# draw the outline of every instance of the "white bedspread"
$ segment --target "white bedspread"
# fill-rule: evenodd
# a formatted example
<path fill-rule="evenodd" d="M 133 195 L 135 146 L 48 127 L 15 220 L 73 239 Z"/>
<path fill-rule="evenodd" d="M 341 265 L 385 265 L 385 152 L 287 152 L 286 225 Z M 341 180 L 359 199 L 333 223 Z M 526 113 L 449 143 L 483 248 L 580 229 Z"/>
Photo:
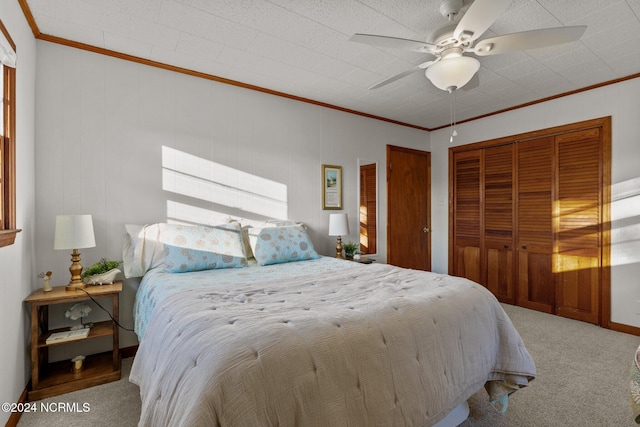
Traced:
<path fill-rule="evenodd" d="M 535 366 L 511 322 L 491 293 L 469 280 L 383 265 L 372 266 L 329 274 L 305 276 L 294 280 L 282 280 L 184 291 L 167 297 L 155 309 L 135 358 L 130 379 L 140 386 L 142 401 L 141 426 L 357 426 L 432 425 L 488 382 L 492 400 L 525 385 L 535 377 Z"/>

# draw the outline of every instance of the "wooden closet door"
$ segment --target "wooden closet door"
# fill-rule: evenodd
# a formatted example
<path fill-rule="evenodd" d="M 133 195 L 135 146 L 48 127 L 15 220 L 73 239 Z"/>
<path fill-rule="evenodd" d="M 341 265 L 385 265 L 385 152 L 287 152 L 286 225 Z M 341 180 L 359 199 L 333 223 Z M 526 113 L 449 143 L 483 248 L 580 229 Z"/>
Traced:
<path fill-rule="evenodd" d="M 554 196 L 553 192 L 554 150 L 554 137 L 549 137 L 517 143 L 517 240 L 516 249 L 518 292 L 518 305 L 553 314 L 555 303 L 555 289 L 553 271 L 553 222 L 552 217 Z"/>
<path fill-rule="evenodd" d="M 456 153 L 453 161 L 454 175 L 454 180 L 453 184 L 455 189 L 453 203 L 455 218 L 453 226 L 453 264 L 452 275 L 461 276 L 480 283 L 482 282 L 480 267 L 481 253 L 481 162 L 482 150 Z"/>
<path fill-rule="evenodd" d="M 364 254 L 375 254 L 377 250 L 377 164 L 360 165 L 360 180 L 359 235 L 360 251 Z"/>
<path fill-rule="evenodd" d="M 514 145 L 511 144 L 484 149 L 484 262 L 482 267 L 485 285 L 500 301 L 511 304 L 516 304 L 516 299 L 514 276 L 514 217 L 513 213 L 514 193 L 513 165 L 514 161 Z"/>
<path fill-rule="evenodd" d="M 556 278 L 556 308 L 559 315 L 593 323 L 599 324 L 601 247 L 601 185 L 602 179 L 600 129 L 596 128 L 562 135 L 556 137 L 556 146 L 558 162 L 556 190 L 557 198 L 555 209 L 556 225 L 556 235 L 554 267 Z"/>

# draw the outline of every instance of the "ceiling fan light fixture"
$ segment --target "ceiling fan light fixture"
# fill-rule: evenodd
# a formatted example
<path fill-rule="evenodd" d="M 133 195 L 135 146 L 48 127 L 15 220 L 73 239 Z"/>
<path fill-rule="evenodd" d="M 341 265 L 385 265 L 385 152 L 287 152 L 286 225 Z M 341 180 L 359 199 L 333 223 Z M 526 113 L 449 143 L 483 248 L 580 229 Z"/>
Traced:
<path fill-rule="evenodd" d="M 430 66 L 425 73 L 426 77 L 439 89 L 451 92 L 453 90 L 461 88 L 470 81 L 481 65 L 478 60 L 474 58 L 465 56 L 460 57 L 447 57 Z"/>

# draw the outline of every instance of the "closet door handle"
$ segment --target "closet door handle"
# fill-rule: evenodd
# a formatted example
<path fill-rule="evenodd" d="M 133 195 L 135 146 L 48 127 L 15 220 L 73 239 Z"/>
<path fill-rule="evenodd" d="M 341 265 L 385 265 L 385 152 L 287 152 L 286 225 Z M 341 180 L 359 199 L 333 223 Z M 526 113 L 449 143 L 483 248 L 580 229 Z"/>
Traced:
<path fill-rule="evenodd" d="M 525 244 L 526 245 L 522 245 L 522 249 L 526 249 L 525 250 L 527 249 L 527 245 Z"/>
<path fill-rule="evenodd" d="M 508 244 L 504 244 L 503 248 L 504 246 L 504 249 L 508 249 L 509 247 L 509 245 Z"/>

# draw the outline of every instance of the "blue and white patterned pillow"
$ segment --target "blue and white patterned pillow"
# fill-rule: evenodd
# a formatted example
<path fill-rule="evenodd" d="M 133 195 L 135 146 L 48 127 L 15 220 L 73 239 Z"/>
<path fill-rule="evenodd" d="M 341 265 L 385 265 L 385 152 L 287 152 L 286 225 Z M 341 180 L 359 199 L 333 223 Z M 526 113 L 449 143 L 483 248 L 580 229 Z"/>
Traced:
<path fill-rule="evenodd" d="M 186 248 L 169 245 L 165 245 L 165 271 L 171 273 L 179 273 L 214 269 L 243 267 L 247 265 L 246 258 L 229 254 L 219 253 Z"/>
<path fill-rule="evenodd" d="M 255 259 L 259 265 L 266 265 L 306 260 L 319 258 L 319 257 L 303 225 L 293 225 L 295 226 L 275 227 L 268 227 L 260 229 L 248 229 L 252 249 Z"/>
<path fill-rule="evenodd" d="M 222 268 L 243 267 L 247 265 L 246 254 L 242 236 L 242 230 L 239 222 L 233 222 L 216 226 L 180 226 L 164 227 L 161 237 L 164 244 L 165 260 L 164 258 L 165 272 L 183 272 Z"/>

